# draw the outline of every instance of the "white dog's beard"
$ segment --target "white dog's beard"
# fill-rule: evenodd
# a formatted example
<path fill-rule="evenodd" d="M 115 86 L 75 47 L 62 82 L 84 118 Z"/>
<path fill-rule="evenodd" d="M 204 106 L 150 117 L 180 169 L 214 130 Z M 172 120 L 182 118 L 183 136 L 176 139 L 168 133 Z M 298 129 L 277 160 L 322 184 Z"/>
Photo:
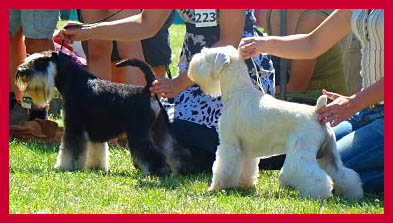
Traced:
<path fill-rule="evenodd" d="M 221 95 L 221 90 L 220 83 L 219 79 L 212 79 L 211 75 L 209 73 L 200 75 L 203 72 L 197 72 L 193 71 L 189 73 L 189 76 L 192 81 L 199 85 L 202 91 L 208 95 L 216 97 Z"/>
<path fill-rule="evenodd" d="M 215 80 L 211 79 L 205 81 L 207 82 L 199 85 L 202 91 L 207 94 L 214 97 L 217 97 L 221 95 L 221 91 L 220 84 L 219 80 Z"/>

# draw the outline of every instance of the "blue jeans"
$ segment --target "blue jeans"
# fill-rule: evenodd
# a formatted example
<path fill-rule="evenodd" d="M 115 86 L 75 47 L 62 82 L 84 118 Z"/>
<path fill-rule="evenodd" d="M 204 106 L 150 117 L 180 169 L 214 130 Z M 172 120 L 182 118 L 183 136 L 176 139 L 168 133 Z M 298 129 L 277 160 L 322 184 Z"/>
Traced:
<path fill-rule="evenodd" d="M 384 110 L 383 105 L 379 105 L 374 108 L 369 108 L 365 109 L 351 117 L 350 119 L 341 123 L 333 129 L 336 135 L 337 141 L 337 149 L 345 166 L 354 170 L 359 174 L 362 181 L 364 192 L 369 193 L 373 193 L 384 192 Z"/>

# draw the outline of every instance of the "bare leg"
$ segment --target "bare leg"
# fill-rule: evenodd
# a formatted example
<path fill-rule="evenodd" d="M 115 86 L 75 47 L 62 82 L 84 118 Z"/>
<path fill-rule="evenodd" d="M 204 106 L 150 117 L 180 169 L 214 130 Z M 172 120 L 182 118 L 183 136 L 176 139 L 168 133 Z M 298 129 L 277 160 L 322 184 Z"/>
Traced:
<path fill-rule="evenodd" d="M 111 80 L 111 63 L 110 59 L 112 51 L 112 41 L 94 40 L 88 40 L 88 59 L 89 71 L 93 74 L 100 78 L 107 80 Z M 94 22 L 104 18 L 109 15 L 109 11 L 106 9 L 81 9 L 82 16 L 85 23 Z"/>
<path fill-rule="evenodd" d="M 118 48 L 118 52 L 121 59 L 134 58 L 144 60 L 144 57 L 141 42 L 139 41 L 134 41 L 124 42 L 118 41 L 117 44 Z M 143 72 L 139 68 L 135 67 L 127 66 L 125 69 L 125 81 L 127 84 L 138 85 L 142 86 L 146 85 L 145 78 Z M 124 18 L 141 13 L 139 9 L 125 9 L 115 16 L 110 19 L 115 20 Z M 117 12 L 120 9 L 109 9 L 110 14 Z"/>
<path fill-rule="evenodd" d="M 165 65 L 161 65 L 161 66 L 152 67 L 152 69 L 156 77 L 164 77 L 166 73 L 166 67 Z"/>
<path fill-rule="evenodd" d="M 35 39 L 25 38 L 25 42 L 26 48 L 27 53 L 31 54 L 49 50 L 54 50 L 54 44 L 52 39 Z"/>
<path fill-rule="evenodd" d="M 18 89 L 15 84 L 14 85 L 16 76 L 17 66 L 21 64 L 26 57 L 26 49 L 23 40 L 23 33 L 21 29 L 19 29 L 15 37 L 9 37 L 9 90 L 13 92 L 14 92 L 16 100 L 20 103 L 21 103 L 23 96 L 23 92 Z"/>

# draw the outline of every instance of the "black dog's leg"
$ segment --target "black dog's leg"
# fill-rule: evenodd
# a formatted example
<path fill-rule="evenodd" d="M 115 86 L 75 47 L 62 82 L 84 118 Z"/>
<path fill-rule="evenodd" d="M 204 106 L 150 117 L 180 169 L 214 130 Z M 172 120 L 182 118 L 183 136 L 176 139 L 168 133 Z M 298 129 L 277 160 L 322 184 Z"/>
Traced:
<path fill-rule="evenodd" d="M 149 131 L 145 127 L 146 131 L 140 131 L 143 129 L 138 129 L 138 132 L 132 131 L 127 132 L 128 141 L 131 154 L 135 166 L 141 168 L 144 175 L 151 174 L 165 174 L 169 172 L 169 169 L 166 163 L 163 153 L 159 150 L 157 148 L 152 141 Z"/>
<path fill-rule="evenodd" d="M 174 174 L 187 174 L 192 173 L 211 172 L 213 163 L 215 159 L 215 154 L 204 150 L 203 149 L 185 145 L 181 145 L 176 139 L 172 133 L 170 127 L 167 115 L 164 110 L 161 110 L 151 129 L 151 133 L 153 137 L 154 142 L 161 148 L 166 158 L 167 162 L 171 169 Z"/>
<path fill-rule="evenodd" d="M 86 159 L 87 141 L 87 135 L 83 128 L 80 124 L 78 113 L 74 112 L 72 118 L 69 111 L 65 116 L 64 121 L 64 133 L 62 141 L 55 166 L 55 168 L 63 170 L 71 170 L 80 169 L 84 167 Z"/>
<path fill-rule="evenodd" d="M 169 123 L 168 118 L 166 112 L 162 109 L 160 112 L 151 129 L 151 134 L 155 143 L 161 148 L 165 156 L 167 162 L 173 174 L 179 174 L 187 172 L 189 166 L 187 162 L 191 159 L 191 154 L 188 149 L 183 148 L 170 133 L 169 127 Z"/>
<path fill-rule="evenodd" d="M 63 170 L 71 170 L 80 169 L 84 167 L 86 156 L 86 136 L 81 132 L 77 132 L 70 129 L 66 127 L 63 136 L 62 141 L 55 166 L 55 168 Z"/>

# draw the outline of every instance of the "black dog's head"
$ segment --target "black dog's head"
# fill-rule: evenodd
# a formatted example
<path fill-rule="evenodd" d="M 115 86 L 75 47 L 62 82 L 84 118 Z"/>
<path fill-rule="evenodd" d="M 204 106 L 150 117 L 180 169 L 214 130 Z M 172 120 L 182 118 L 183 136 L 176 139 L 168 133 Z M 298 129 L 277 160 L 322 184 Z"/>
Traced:
<path fill-rule="evenodd" d="M 41 106 L 45 106 L 50 100 L 53 96 L 54 93 L 55 77 L 57 73 L 57 68 L 56 63 L 58 56 L 58 52 L 50 51 L 45 51 L 45 52 L 33 54 L 26 58 L 24 62 L 20 65 L 18 67 L 16 75 L 16 84 L 20 90 L 28 92 L 32 98 L 33 102 L 37 105 Z"/>

